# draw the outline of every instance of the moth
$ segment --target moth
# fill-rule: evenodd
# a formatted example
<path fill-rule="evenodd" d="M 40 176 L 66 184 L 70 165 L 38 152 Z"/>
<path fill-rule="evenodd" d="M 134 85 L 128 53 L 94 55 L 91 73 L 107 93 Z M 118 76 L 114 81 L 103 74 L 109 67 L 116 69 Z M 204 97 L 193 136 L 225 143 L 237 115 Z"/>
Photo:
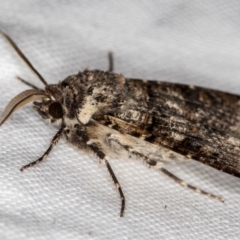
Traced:
<path fill-rule="evenodd" d="M 88 69 L 71 76 L 56 84 L 48 84 L 9 36 L 2 32 L 1 33 L 45 86 L 43 90 L 20 78 L 18 79 L 32 88 L 22 92 L 12 99 L 6 107 L 1 116 L 0 126 L 8 119 L 14 111 L 28 103 L 33 101 L 34 109 L 39 113 L 41 117 L 58 126 L 59 130 L 53 138 L 49 147 L 40 158 L 21 168 L 22 171 L 39 163 L 46 159 L 53 147 L 63 136 L 70 143 L 79 149 L 89 152 L 93 152 L 105 165 L 119 193 L 121 201 L 120 217 L 124 216 L 125 198 L 121 187 L 109 163 L 111 159 L 121 156 L 136 156 L 144 160 L 148 165 L 161 171 L 183 186 L 220 201 L 225 201 L 220 197 L 206 192 L 186 183 L 166 169 L 164 165 L 172 161 L 180 162 L 184 161 L 195 160 L 240 178 L 240 96 L 205 88 L 165 82 L 130 79 L 113 72 L 113 59 L 110 53 L 109 58 L 109 70 L 105 71 Z"/>

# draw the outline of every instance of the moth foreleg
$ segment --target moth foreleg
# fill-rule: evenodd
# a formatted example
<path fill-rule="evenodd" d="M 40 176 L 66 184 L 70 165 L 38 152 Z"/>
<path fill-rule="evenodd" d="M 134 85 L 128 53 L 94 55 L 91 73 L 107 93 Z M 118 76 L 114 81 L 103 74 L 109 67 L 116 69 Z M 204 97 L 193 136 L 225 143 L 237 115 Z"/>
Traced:
<path fill-rule="evenodd" d="M 182 186 L 190 189 L 196 192 L 207 196 L 214 199 L 218 200 L 222 202 L 224 202 L 224 199 L 223 198 L 212 194 L 198 188 L 186 183 L 186 182 L 176 176 L 167 170 L 168 169 L 163 168 L 158 169 L 160 170 L 165 174 L 171 178 L 176 182 L 180 184 Z"/>
<path fill-rule="evenodd" d="M 116 187 L 118 191 L 120 196 L 121 204 L 120 217 L 123 217 L 124 213 L 125 205 L 125 198 L 121 187 L 107 159 L 106 160 L 106 156 L 101 149 L 100 145 L 97 143 L 93 143 L 95 142 L 88 141 L 87 143 L 90 148 L 105 164 L 110 175 L 112 179 L 114 184 Z"/>
<path fill-rule="evenodd" d="M 65 129 L 65 127 L 61 127 L 61 128 L 53 138 L 49 147 L 43 155 L 38 159 L 37 160 L 26 165 L 21 168 L 20 171 L 22 171 L 39 163 L 46 159 L 49 154 L 51 151 L 54 145 L 56 145 L 62 136 L 63 133 Z"/>

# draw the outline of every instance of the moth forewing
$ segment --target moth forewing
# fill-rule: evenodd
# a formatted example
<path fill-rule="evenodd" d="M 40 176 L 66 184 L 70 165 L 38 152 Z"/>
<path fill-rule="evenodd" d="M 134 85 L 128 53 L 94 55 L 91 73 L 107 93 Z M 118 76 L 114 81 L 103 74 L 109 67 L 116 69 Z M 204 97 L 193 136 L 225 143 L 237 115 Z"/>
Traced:
<path fill-rule="evenodd" d="M 240 178 L 240 166 L 239 161 L 240 151 L 239 96 L 209 89 L 165 82 L 147 81 L 126 78 L 120 74 L 112 73 L 113 63 L 111 53 L 109 57 L 109 71 L 87 70 L 68 77 L 60 83 L 49 85 L 30 63 L 10 37 L 4 34 L 4 36 L 32 70 L 39 78 L 45 86 L 45 91 L 41 90 L 21 79 L 25 83 L 34 89 L 28 90 L 20 94 L 11 101 L 3 113 L 0 125 L 10 116 L 12 112 L 23 104 L 33 100 L 41 100 L 34 103 L 34 108 L 43 118 L 48 120 L 52 123 L 59 123 L 59 130 L 53 138 L 49 147 L 39 159 L 21 168 L 22 171 L 46 159 L 55 144 L 64 136 L 68 141 L 79 149 L 93 152 L 106 166 L 114 183 L 118 190 L 121 200 L 121 207 L 120 216 L 124 215 L 125 198 L 120 185 L 109 163 L 111 159 L 120 156 L 136 156 L 144 160 L 148 165 L 156 168 L 164 173 L 183 186 L 222 201 L 223 199 L 192 186 L 186 183 L 164 168 L 164 164 L 173 161 L 185 161 L 193 159 Z"/>

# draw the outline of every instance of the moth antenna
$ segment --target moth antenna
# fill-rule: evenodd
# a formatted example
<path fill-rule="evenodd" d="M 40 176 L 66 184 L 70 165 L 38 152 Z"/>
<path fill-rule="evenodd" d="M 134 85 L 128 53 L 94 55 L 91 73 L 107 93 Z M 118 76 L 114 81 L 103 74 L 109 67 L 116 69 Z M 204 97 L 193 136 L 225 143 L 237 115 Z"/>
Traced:
<path fill-rule="evenodd" d="M 41 89 L 30 83 L 22 78 L 18 76 L 16 76 L 17 79 L 28 86 L 34 89 L 41 91 Z"/>
<path fill-rule="evenodd" d="M 14 111 L 32 101 L 39 100 L 41 100 L 47 97 L 48 97 L 44 92 L 39 90 L 33 89 L 29 89 L 22 92 L 13 98 L 8 104 L 5 108 L 3 112 L 0 117 L 0 126 L 9 118 Z"/>
<path fill-rule="evenodd" d="M 45 86 L 48 85 L 46 81 L 37 70 L 36 70 L 28 59 L 19 48 L 15 42 L 6 34 L 1 30 L 0 31 L 0 32 L 5 38 L 14 49 L 16 52 L 23 60 L 26 64 L 40 80 Z"/>

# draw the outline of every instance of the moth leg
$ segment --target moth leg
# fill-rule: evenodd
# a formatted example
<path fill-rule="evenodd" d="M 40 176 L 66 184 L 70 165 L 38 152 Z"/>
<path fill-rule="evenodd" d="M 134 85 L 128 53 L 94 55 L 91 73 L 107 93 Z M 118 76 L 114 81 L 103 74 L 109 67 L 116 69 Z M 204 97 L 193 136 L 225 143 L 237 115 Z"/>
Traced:
<path fill-rule="evenodd" d="M 124 213 L 125 205 L 125 197 L 123 193 L 122 189 L 113 171 L 109 163 L 105 158 L 104 160 L 105 164 L 112 179 L 119 193 L 121 201 L 121 206 L 120 217 L 123 217 Z"/>
<path fill-rule="evenodd" d="M 165 174 L 171 178 L 176 182 L 180 184 L 182 186 L 190 189 L 196 192 L 207 196 L 211 198 L 215 199 L 219 201 L 224 202 L 224 199 L 223 198 L 212 194 L 200 189 L 195 187 L 191 185 L 186 183 L 186 182 L 174 175 L 166 169 L 165 168 L 161 168 L 158 170 L 160 170 Z"/>
<path fill-rule="evenodd" d="M 65 127 L 61 127 L 61 128 L 53 138 L 49 147 L 43 155 L 38 159 L 37 160 L 26 165 L 21 168 L 20 171 L 22 171 L 39 163 L 46 159 L 49 154 L 51 151 L 54 145 L 56 145 L 62 136 L 63 133 L 65 129 Z"/>
<path fill-rule="evenodd" d="M 114 70 L 114 63 L 113 56 L 112 52 L 109 52 L 108 55 L 109 66 L 108 71 L 111 72 Z"/>
<path fill-rule="evenodd" d="M 18 76 L 16 76 L 17 79 L 21 81 L 21 82 L 34 89 L 41 90 L 43 90 L 30 83 L 22 78 Z"/>
<path fill-rule="evenodd" d="M 158 149 L 155 152 L 154 159 L 158 158 L 159 160 L 157 161 L 151 158 L 151 153 L 154 152 L 154 145 L 147 145 L 144 141 L 142 144 L 140 140 L 134 143 L 134 139 L 126 136 L 122 137 L 121 135 L 113 134 L 111 134 L 108 138 L 109 143 L 111 146 L 111 141 L 115 142 L 117 144 L 123 148 L 132 155 L 135 155 L 142 158 L 150 167 L 154 167 L 159 170 L 160 170 L 168 176 L 172 178 L 173 180 L 181 185 L 194 191 L 210 197 L 211 198 L 224 202 L 224 199 L 218 196 L 209 193 L 193 186 L 188 184 L 181 179 L 174 175 L 163 167 L 164 161 L 164 157 L 173 157 L 175 158 L 182 157 L 173 152 L 172 151 L 170 156 L 168 151 L 164 152 L 164 149 Z M 144 148 L 144 152 L 139 151 Z M 180 160 L 188 160 L 184 158 Z M 158 156 L 157 155 L 157 151 L 159 151 Z M 126 141 L 127 138 L 128 141 Z"/>
<path fill-rule="evenodd" d="M 120 196 L 121 204 L 120 217 L 123 217 L 125 208 L 125 197 L 123 193 L 122 189 L 111 167 L 105 155 L 101 150 L 100 146 L 98 146 L 98 143 L 93 143 L 95 142 L 88 141 L 87 143 L 91 150 L 102 160 L 103 160 L 112 179 L 114 184 L 116 187 L 118 191 Z"/>

